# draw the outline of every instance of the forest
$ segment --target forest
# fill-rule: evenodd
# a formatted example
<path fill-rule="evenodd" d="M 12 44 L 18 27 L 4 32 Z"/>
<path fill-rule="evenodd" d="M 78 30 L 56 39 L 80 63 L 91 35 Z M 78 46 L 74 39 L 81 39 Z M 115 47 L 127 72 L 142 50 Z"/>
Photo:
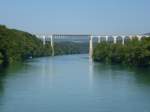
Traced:
<path fill-rule="evenodd" d="M 22 61 L 28 58 L 32 57 L 36 57 L 48 55 L 51 55 L 51 47 L 48 45 L 43 46 L 43 42 L 36 38 L 36 36 L 26 32 L 21 31 L 14 29 L 10 29 L 3 25 L 0 25 L 0 63 L 7 64 L 16 61 Z"/>
<path fill-rule="evenodd" d="M 71 54 L 87 54 L 89 49 L 89 43 L 85 42 L 81 43 L 69 42 L 58 42 L 54 44 L 55 54 L 56 55 Z"/>
<path fill-rule="evenodd" d="M 131 40 L 127 40 L 124 45 L 120 43 L 118 43 L 116 44 L 103 42 L 97 45 L 94 49 L 93 57 L 94 61 L 100 62 L 111 63 L 117 63 L 124 64 L 128 65 L 135 66 L 143 67 L 150 66 L 150 38 L 148 37 L 143 37 L 142 40 L 138 40 L 137 37 L 135 37 Z"/>

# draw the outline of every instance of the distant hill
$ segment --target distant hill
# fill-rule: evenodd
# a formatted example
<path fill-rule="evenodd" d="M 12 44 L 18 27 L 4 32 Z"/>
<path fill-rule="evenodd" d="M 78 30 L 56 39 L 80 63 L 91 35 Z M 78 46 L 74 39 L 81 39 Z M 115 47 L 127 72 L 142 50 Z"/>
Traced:
<path fill-rule="evenodd" d="M 150 35 L 150 33 L 146 33 L 143 35 Z"/>

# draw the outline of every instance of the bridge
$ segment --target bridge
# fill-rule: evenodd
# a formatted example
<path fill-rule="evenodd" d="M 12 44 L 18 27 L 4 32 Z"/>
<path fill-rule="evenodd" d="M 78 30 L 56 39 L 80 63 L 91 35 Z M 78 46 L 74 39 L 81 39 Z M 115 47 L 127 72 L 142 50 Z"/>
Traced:
<path fill-rule="evenodd" d="M 39 34 L 35 36 L 37 37 L 43 41 L 43 45 L 45 45 L 48 40 L 51 44 L 52 51 L 52 55 L 53 57 L 55 53 L 54 48 L 54 42 L 68 42 L 66 41 L 79 43 L 84 42 L 89 42 L 89 54 L 90 58 L 92 58 L 93 52 L 93 43 L 95 42 L 100 43 L 105 41 L 106 42 L 111 42 L 115 44 L 118 44 L 116 43 L 120 42 L 124 45 L 126 40 L 131 40 L 136 37 L 139 41 L 144 37 L 149 37 L 149 35 L 113 35 L 115 36 L 111 35 L 95 35 L 79 34 L 57 34 L 47 35 Z"/>

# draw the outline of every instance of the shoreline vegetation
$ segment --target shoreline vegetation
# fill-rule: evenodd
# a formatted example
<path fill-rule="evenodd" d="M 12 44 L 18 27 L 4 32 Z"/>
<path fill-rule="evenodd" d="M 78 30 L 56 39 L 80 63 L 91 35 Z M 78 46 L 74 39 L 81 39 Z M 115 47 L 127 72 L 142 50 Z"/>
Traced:
<path fill-rule="evenodd" d="M 14 29 L 10 29 L 3 25 L 0 25 L 0 65 L 8 65 L 10 63 L 19 61 L 23 61 L 31 57 L 38 57 L 51 55 L 51 48 L 49 44 L 46 44 L 44 47 L 42 41 L 40 39 L 36 38 L 36 36 L 29 33 Z"/>
<path fill-rule="evenodd" d="M 32 57 L 37 57 L 50 56 L 52 55 L 52 51 L 50 42 L 46 42 L 45 46 L 44 44 L 43 46 L 43 42 L 34 35 L 30 34 L 30 33 L 14 29 L 10 29 L 3 25 L 0 25 L 0 66 L 7 65 L 14 62 L 23 61 Z M 69 54 L 73 54 L 82 53 L 88 52 L 88 43 L 80 44 L 82 43 L 65 42 L 61 42 L 63 43 L 55 43 L 54 46 L 55 51 L 55 55 Z"/>
<path fill-rule="evenodd" d="M 52 55 L 52 51 L 51 47 L 50 42 L 46 42 L 44 46 L 42 40 L 38 39 L 35 35 L 30 34 L 30 33 L 14 29 L 10 29 L 3 25 L 0 25 L 0 68 L 3 64 L 5 66 L 9 64 L 14 62 L 23 61 L 32 57 L 37 57 L 50 56 Z M 125 44 L 123 45 L 120 43 L 115 44 L 108 42 L 101 42 L 100 44 L 96 44 L 96 46 L 94 46 L 93 59 L 93 60 L 97 62 L 112 63 L 116 63 L 129 65 L 133 66 L 148 67 L 150 66 L 150 38 L 143 37 L 140 41 L 139 41 L 136 37 L 131 40 L 126 40 Z M 72 54 L 77 54 L 88 53 L 88 43 L 82 43 L 66 42 L 62 42 L 60 43 L 55 43 L 54 46 L 55 51 L 55 55 Z"/>
<path fill-rule="evenodd" d="M 126 40 L 125 44 L 124 45 L 120 43 L 115 44 L 111 43 L 102 42 L 102 43 L 96 45 L 96 47 L 94 49 L 93 56 L 93 60 L 97 62 L 111 63 L 116 64 L 123 64 L 131 66 L 142 67 L 150 67 L 150 37 L 144 37 L 139 41 L 137 37 L 135 37 L 131 40 Z"/>

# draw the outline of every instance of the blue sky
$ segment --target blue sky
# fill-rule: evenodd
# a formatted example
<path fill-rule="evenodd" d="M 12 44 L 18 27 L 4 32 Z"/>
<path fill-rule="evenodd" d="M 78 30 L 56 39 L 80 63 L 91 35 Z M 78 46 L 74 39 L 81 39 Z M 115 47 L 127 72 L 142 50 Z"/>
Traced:
<path fill-rule="evenodd" d="M 11 28 L 15 28 L 19 29 L 33 33 L 73 33 L 88 34 L 90 33 L 103 35 L 108 34 L 134 34 L 141 33 L 150 32 L 150 0 L 0 0 L 0 24 L 4 24 Z"/>

